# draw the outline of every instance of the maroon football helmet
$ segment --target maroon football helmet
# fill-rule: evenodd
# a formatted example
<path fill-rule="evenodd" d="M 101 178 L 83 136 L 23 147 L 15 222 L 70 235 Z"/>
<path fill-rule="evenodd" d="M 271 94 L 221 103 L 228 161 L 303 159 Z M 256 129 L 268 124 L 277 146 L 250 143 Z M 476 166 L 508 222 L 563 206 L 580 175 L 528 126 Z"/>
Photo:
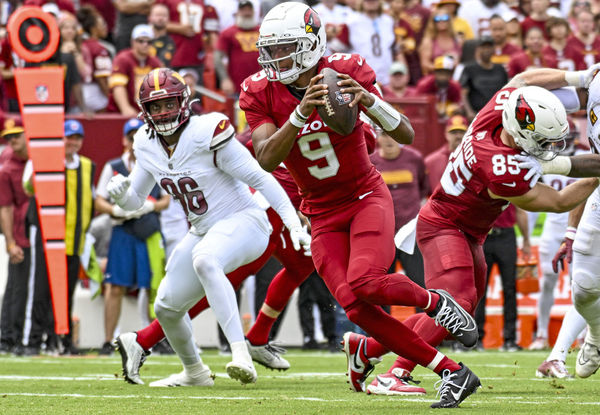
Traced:
<path fill-rule="evenodd" d="M 168 136 L 174 134 L 179 127 L 189 119 L 191 113 L 189 106 L 190 93 L 189 88 L 182 77 L 176 72 L 167 68 L 158 68 L 153 70 L 144 77 L 139 92 L 138 105 L 142 112 L 144 118 L 148 125 L 159 134 Z M 172 97 L 177 98 L 177 105 L 174 109 L 164 112 L 151 115 L 149 103 Z"/>

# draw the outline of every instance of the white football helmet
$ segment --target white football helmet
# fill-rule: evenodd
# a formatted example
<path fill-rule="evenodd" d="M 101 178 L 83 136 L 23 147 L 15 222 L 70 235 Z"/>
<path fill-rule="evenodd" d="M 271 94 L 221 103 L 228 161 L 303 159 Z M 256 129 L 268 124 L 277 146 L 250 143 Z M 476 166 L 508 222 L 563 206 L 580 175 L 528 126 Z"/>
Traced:
<path fill-rule="evenodd" d="M 297 80 L 299 75 L 315 66 L 326 51 L 326 37 L 325 28 L 316 12 L 305 4 L 296 2 L 285 2 L 274 7 L 266 14 L 260 27 L 257 45 L 259 52 L 258 62 L 264 69 L 270 81 L 279 81 L 285 84 L 289 84 Z M 273 53 L 275 48 L 289 46 L 291 50 L 287 55 L 280 57 Z M 290 58 L 292 62 L 292 68 L 280 68 L 281 63 Z"/>
<path fill-rule="evenodd" d="M 551 160 L 565 148 L 566 143 L 565 139 L 569 132 L 569 126 L 565 109 L 559 99 L 551 92 L 543 88 L 535 86 L 526 86 L 514 90 L 504 104 L 502 118 L 502 124 L 504 128 L 514 139 L 516 144 L 530 155 L 543 160 Z"/>

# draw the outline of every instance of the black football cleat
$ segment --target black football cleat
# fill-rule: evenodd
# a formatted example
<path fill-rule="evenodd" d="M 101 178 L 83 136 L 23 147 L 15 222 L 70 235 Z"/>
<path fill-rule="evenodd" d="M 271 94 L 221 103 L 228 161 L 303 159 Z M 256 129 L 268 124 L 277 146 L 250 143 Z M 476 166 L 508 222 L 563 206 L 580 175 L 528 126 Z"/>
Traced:
<path fill-rule="evenodd" d="M 457 408 L 461 402 L 476 391 L 481 385 L 479 378 L 466 366 L 460 362 L 461 369 L 451 372 L 447 369 L 442 372 L 442 379 L 435 383 L 434 388 L 438 391 L 437 395 L 441 399 L 430 406 L 435 409 L 442 408 Z"/>
<path fill-rule="evenodd" d="M 432 312 L 427 314 L 434 319 L 436 325 L 440 325 L 450 332 L 455 339 L 467 347 L 472 347 L 477 343 L 478 337 L 478 332 L 476 323 L 473 317 L 460 306 L 449 293 L 444 290 L 439 289 L 431 290 L 436 293 L 441 297 L 435 308 Z"/>

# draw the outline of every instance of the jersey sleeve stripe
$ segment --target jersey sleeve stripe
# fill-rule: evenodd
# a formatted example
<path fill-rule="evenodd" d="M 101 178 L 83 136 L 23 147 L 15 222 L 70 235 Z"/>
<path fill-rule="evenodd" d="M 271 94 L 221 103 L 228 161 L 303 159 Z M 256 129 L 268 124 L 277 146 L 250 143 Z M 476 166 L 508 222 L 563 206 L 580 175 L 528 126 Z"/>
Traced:
<path fill-rule="evenodd" d="M 210 151 L 215 151 L 222 147 L 230 140 L 234 137 L 234 130 L 232 125 L 223 132 L 212 138 L 209 148 Z"/>

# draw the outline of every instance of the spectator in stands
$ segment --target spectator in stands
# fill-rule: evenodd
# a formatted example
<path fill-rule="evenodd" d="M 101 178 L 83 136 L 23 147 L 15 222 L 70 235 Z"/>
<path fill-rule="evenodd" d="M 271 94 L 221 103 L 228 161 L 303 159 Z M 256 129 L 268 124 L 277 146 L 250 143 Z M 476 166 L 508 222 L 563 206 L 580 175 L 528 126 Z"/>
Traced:
<path fill-rule="evenodd" d="M 334 0 L 322 0 L 313 6 L 314 10 L 318 13 L 322 23 L 325 27 L 327 38 L 327 44 L 328 48 L 325 55 L 329 55 L 337 52 L 344 53 L 349 50 L 348 28 L 346 24 L 351 16 L 355 12 L 349 7 L 339 3 Z"/>
<path fill-rule="evenodd" d="M 534 26 L 526 33 L 524 38 L 525 50 L 522 52 L 513 56 L 508 63 L 508 73 L 511 78 L 520 73 L 533 68 L 540 68 L 544 67 L 549 68 L 556 68 L 558 62 L 553 57 L 546 55 L 545 57 L 542 52 L 545 42 L 543 35 L 542 30 Z"/>
<path fill-rule="evenodd" d="M 426 167 L 421 153 L 407 146 L 403 146 L 392 139 L 389 135 L 382 131 L 378 131 L 378 149 L 370 155 L 371 161 L 380 173 L 392 196 L 394 206 L 395 224 L 395 232 L 416 217 L 422 205 L 430 192 L 429 183 L 426 172 Z M 396 255 L 387 273 L 395 273 L 397 260 L 401 264 L 405 274 L 413 281 L 425 289 L 423 258 L 418 248 L 415 244 L 413 253 L 408 253 L 396 248 Z"/>
<path fill-rule="evenodd" d="M 214 63 L 216 72 L 220 81 L 221 89 L 226 95 L 237 98 L 240 92 L 241 84 L 245 78 L 259 71 L 261 68 L 257 61 L 259 54 L 256 45 L 259 34 L 259 25 L 255 19 L 254 6 L 250 0 L 241 0 L 238 4 L 238 8 L 235 19 L 235 24 L 222 31 L 219 35 L 214 55 Z"/>
<path fill-rule="evenodd" d="M 0 171 L 0 229 L 4 235 L 9 261 L 6 285 L 3 296 L 0 323 L 0 353 L 7 353 L 12 352 L 21 353 L 25 351 L 22 347 L 23 332 L 25 321 L 25 311 L 28 292 L 28 283 L 32 265 L 30 245 L 25 229 L 25 217 L 29 203 L 29 198 L 23 190 L 22 179 L 24 168 L 28 158 L 27 142 L 22 124 L 18 120 L 7 118 L 0 134 L 10 147 L 4 151 L 8 153 Z"/>
<path fill-rule="evenodd" d="M 135 27 L 142 24 L 146 24 L 148 16 L 153 0 L 113 0 L 114 6 L 117 12 L 113 38 L 117 53 L 123 50 L 130 46 L 130 39 L 132 39 L 132 33 Z"/>
<path fill-rule="evenodd" d="M 455 34 L 452 27 L 452 17 L 442 9 L 436 9 L 433 13 L 426 30 L 425 35 L 419 48 L 419 52 L 422 70 L 425 75 L 432 73 L 435 59 L 441 56 L 451 56 L 454 60 L 454 62 L 458 62 L 460 58 L 462 50 L 462 43 Z"/>
<path fill-rule="evenodd" d="M 153 189 L 149 198 L 138 211 L 125 211 L 113 204 L 107 191 L 107 185 L 111 177 L 117 173 L 128 176 L 135 164 L 135 156 L 133 152 L 133 140 L 135 132 L 144 124 L 136 118 L 125 123 L 123 133 L 124 152 L 122 156 L 106 163 L 98 181 L 96 209 L 101 213 L 108 213 L 119 220 L 113 226 L 109 249 L 104 283 L 105 325 L 105 341 L 100 351 L 100 355 L 110 355 L 113 351 L 112 342 L 120 315 L 123 296 L 129 290 L 138 290 L 138 306 L 143 326 L 148 325 L 150 321 L 149 313 L 158 284 L 164 275 L 165 258 L 160 229 L 159 212 L 168 207 L 170 197 L 156 185 Z"/>
<path fill-rule="evenodd" d="M 0 42 L 0 80 L 3 86 L 1 106 L 3 111 L 12 112 L 19 112 L 19 107 L 18 98 L 14 76 L 14 68 L 18 66 L 18 62 L 15 55 L 13 52 L 7 35 Z"/>
<path fill-rule="evenodd" d="M 84 56 L 88 51 L 82 49 L 82 40 L 79 31 L 79 25 L 77 20 L 74 15 L 63 13 L 60 18 L 58 23 L 61 39 L 60 46 L 62 54 L 71 54 L 75 61 L 80 77 L 84 79 L 90 75 L 91 75 L 91 66 L 86 62 L 90 59 L 88 56 Z"/>
<path fill-rule="evenodd" d="M 569 12 L 568 10 L 567 18 L 571 31 L 572 32 L 576 32 L 577 28 L 576 16 L 578 15 L 580 11 L 584 10 L 591 11 L 591 3 L 587 0 L 574 0 L 570 2 Z"/>
<path fill-rule="evenodd" d="M 111 91 L 108 107 L 108 111 L 114 112 L 118 112 L 127 117 L 136 117 L 139 111 L 135 100 L 139 86 L 145 75 L 153 69 L 161 66 L 161 62 L 156 57 L 150 56 L 150 48 L 154 34 L 151 26 L 142 24 L 135 27 L 131 36 L 131 48 L 123 50 L 116 56 L 113 62 L 113 70 L 109 80 L 109 87 Z"/>
<path fill-rule="evenodd" d="M 108 79 L 112 71 L 112 58 L 108 50 L 99 40 L 107 37 L 107 25 L 102 16 L 91 6 L 82 6 L 77 13 L 77 17 L 84 31 L 84 38 L 82 42 L 82 50 L 86 51 L 86 56 L 87 62 L 91 69 L 91 73 L 85 77 L 82 86 L 83 99 L 88 109 L 95 112 L 100 112 L 105 110 L 108 104 L 108 99 L 110 92 L 108 85 Z"/>
<path fill-rule="evenodd" d="M 557 68 L 569 71 L 582 70 L 587 68 L 583 55 L 578 48 L 569 48 L 567 47 L 570 30 L 569 25 L 566 19 L 554 17 L 550 17 L 546 23 L 546 32 L 549 40 L 547 44 L 542 50 L 542 54 L 552 59 L 557 61 Z"/>
<path fill-rule="evenodd" d="M 436 99 L 436 109 L 440 118 L 444 119 L 448 116 L 452 115 L 462 107 L 461 88 L 460 84 L 452 79 L 455 63 L 453 58 L 449 56 L 440 56 L 435 59 L 433 67 L 433 74 L 426 76 L 420 80 L 416 87 L 416 94 L 425 94 L 434 95 Z"/>
<path fill-rule="evenodd" d="M 112 35 L 115 25 L 116 16 L 117 12 L 112 0 L 80 0 L 81 7 L 92 7 L 101 15 L 105 22 L 107 27 L 107 34 L 106 38 L 112 42 Z M 110 55 L 113 55 L 112 51 Z"/>
<path fill-rule="evenodd" d="M 512 44 L 521 49 L 524 49 L 523 35 L 521 29 L 520 21 L 515 17 L 506 20 L 507 41 Z"/>
<path fill-rule="evenodd" d="M 489 34 L 489 20 L 493 15 L 497 15 L 501 16 L 507 20 L 515 14 L 505 3 L 499 0 L 472 0 L 466 5 L 460 8 L 458 12 L 458 16 L 464 18 L 469 24 L 473 31 L 474 36 L 478 38 L 485 34 Z"/>
<path fill-rule="evenodd" d="M 508 74 L 502 65 L 492 63 L 491 61 L 494 51 L 494 40 L 489 36 L 485 36 L 480 39 L 477 49 L 475 62 L 466 65 L 460 78 L 462 97 L 466 115 L 469 120 L 473 119 L 478 111 L 482 109 L 498 90 L 500 90 L 508 81 Z"/>
<path fill-rule="evenodd" d="M 463 18 L 458 16 L 458 10 L 460 7 L 460 2 L 457 0 L 441 0 L 435 4 L 435 8 L 438 10 L 451 16 L 452 20 L 452 27 L 455 34 L 460 40 L 462 42 L 475 38 L 473 31 L 468 21 Z"/>
<path fill-rule="evenodd" d="M 384 100 L 397 99 L 407 96 L 413 96 L 415 93 L 415 88 L 408 86 L 409 81 L 409 77 L 406 64 L 399 62 L 394 62 L 390 67 L 389 74 L 390 72 L 390 77 L 389 84 L 382 87 L 382 93 Z"/>
<path fill-rule="evenodd" d="M 351 52 L 360 54 L 368 63 L 374 71 L 378 82 L 382 85 L 387 85 L 389 82 L 389 68 L 394 61 L 398 59 L 403 59 L 403 55 L 396 56 L 393 48 L 395 40 L 394 29 L 394 20 L 388 15 L 383 13 L 384 0 L 363 0 L 358 11 L 351 16 L 348 22 L 349 38 Z"/>
<path fill-rule="evenodd" d="M 485 311 L 487 287 L 493 265 L 497 263 L 502 282 L 503 298 L 503 344 L 499 350 L 510 352 L 518 351 L 522 349 L 516 342 L 516 324 L 517 316 L 516 283 L 517 243 L 514 227 L 516 223 L 523 237 L 523 255 L 528 258 L 531 251 L 529 239 L 527 212 L 510 204 L 498 218 L 488 235 L 483 247 L 487 266 L 487 279 L 483 297 L 476 308 L 475 316 L 478 327 L 479 337 L 477 348 L 481 349 L 483 344 L 485 319 Z M 457 348 L 462 349 L 461 344 Z"/>
<path fill-rule="evenodd" d="M 521 23 L 521 32 L 527 34 L 532 27 L 536 27 L 540 29 L 544 35 L 546 40 L 550 40 L 546 30 L 546 24 L 551 17 L 548 11 L 550 4 L 550 0 L 531 0 L 531 11 L 524 19 Z"/>
<path fill-rule="evenodd" d="M 600 61 L 600 35 L 595 31 L 594 22 L 594 16 L 590 11 L 583 9 L 576 16 L 576 28 L 569 38 L 567 44 L 567 48 L 571 49 L 572 48 L 578 50 L 583 54 L 585 62 L 588 68 L 595 63 Z"/>
<path fill-rule="evenodd" d="M 463 115 L 456 115 L 449 118 L 445 127 L 445 142 L 440 148 L 426 156 L 424 160 L 428 175 L 430 192 L 433 192 L 439 183 L 447 165 L 450 154 L 458 147 L 468 127 L 468 121 Z"/>
<path fill-rule="evenodd" d="M 491 59 L 492 63 L 503 65 L 507 70 L 508 63 L 513 55 L 522 52 L 522 49 L 514 44 L 508 41 L 507 23 L 505 21 L 500 15 L 493 15 L 490 19 L 489 23 L 490 35 L 492 37 L 494 44 L 494 53 Z"/>
<path fill-rule="evenodd" d="M 416 39 L 416 34 L 410 22 L 406 20 L 405 5 L 405 0 L 392 0 L 390 3 L 389 15 L 394 19 L 395 49 L 395 54 L 398 56 L 402 55 L 408 69 L 409 80 L 409 84 L 414 86 L 422 76 L 422 72 Z"/>
<path fill-rule="evenodd" d="M 409 22 L 414 32 L 416 45 L 420 45 L 426 29 L 429 20 L 431 15 L 431 10 L 428 8 L 422 5 L 420 0 L 404 0 L 404 8 L 401 17 L 402 17 Z"/>
<path fill-rule="evenodd" d="M 181 7 L 181 0 L 158 0 L 157 3 L 164 3 L 169 9 L 170 21 L 166 29 L 175 42 L 175 52 L 170 66 L 176 70 L 186 67 L 195 69 L 198 74 L 204 74 L 204 61 L 206 52 L 215 46 L 219 31 L 219 23 L 217 14 L 214 7 L 207 5 L 201 0 L 190 0 L 185 3 L 186 7 Z M 200 78 L 201 85 L 204 79 Z"/>
<path fill-rule="evenodd" d="M 155 51 L 154 55 L 161 61 L 163 66 L 169 67 L 175 51 L 175 43 L 171 36 L 167 33 L 167 26 L 170 19 L 170 15 L 168 7 L 165 4 L 157 3 L 152 5 L 148 19 L 148 23 L 152 26 L 154 34 L 152 45 Z"/>

